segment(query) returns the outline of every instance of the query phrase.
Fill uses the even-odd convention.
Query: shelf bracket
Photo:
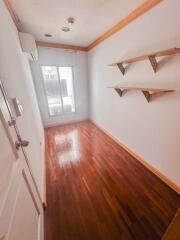
[[[150,103],[151,98],[151,94],[147,91],[142,91],[142,92],[145,97],[148,103],[149,101]]]
[[[124,92],[126,91],[124,90],[122,90],[118,88],[115,88],[115,90],[118,94],[121,98],[122,97]]]
[[[155,56],[148,56],[149,60],[154,71],[154,73],[156,73],[158,64],[156,59]]]
[[[125,69],[122,63],[117,63],[117,65],[119,69],[124,76],[125,73]]]

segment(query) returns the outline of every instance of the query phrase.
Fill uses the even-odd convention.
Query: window
[[[73,80],[72,67],[66,67],[46,66],[42,66],[41,68],[43,77],[47,102],[50,116],[55,116],[64,113],[70,113],[75,112],[74,94],[73,89]]]

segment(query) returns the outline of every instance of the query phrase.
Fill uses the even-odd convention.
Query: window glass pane
[[[72,97],[63,97],[63,104],[64,112],[75,112],[74,102]]]
[[[72,67],[59,67],[59,72],[61,87],[61,93],[63,102],[63,106],[64,112],[75,112],[74,96],[73,87],[73,80]]]
[[[52,116],[60,114],[62,111],[62,105],[60,91],[60,84],[58,76],[57,68],[54,66],[43,66],[41,67],[44,81],[44,83],[46,94],[48,105],[49,110],[49,114]]]

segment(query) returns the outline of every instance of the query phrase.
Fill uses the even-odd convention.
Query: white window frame
[[[74,67],[72,66],[61,66],[53,65],[47,64],[49,65],[44,64],[42,65],[40,65],[40,70],[43,83],[43,86],[44,96],[46,100],[46,106],[48,110],[48,113],[49,117],[53,117],[52,118],[65,115],[72,115],[76,113],[76,97],[74,85]],[[62,104],[62,112],[55,115],[51,115],[50,112],[46,91],[45,83],[42,70],[42,67],[56,67],[58,78],[60,89],[60,96]],[[72,72],[72,85],[73,85],[72,87],[73,91],[74,105],[75,111],[73,112],[64,112],[64,107],[62,98],[61,89],[60,77],[59,70],[60,67],[67,67],[71,68]]]

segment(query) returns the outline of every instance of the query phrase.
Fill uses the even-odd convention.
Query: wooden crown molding
[[[115,33],[119,31],[123,28],[142,15],[154,7],[158,4],[164,0],[146,0],[146,1],[133,11],[127,16],[123,19],[119,21],[119,22],[106,32],[98,38],[88,46],[88,50],[90,50],[98,45],[105,40],[110,37]]]
[[[69,49],[77,51],[88,51],[88,47],[78,46],[65,44],[53,43],[48,42],[36,41],[37,46],[43,47],[56,48],[65,49]],[[20,21],[11,4],[9,0],[3,0],[11,16],[18,31],[21,31],[21,26]]]
[[[69,49],[77,51],[88,51],[88,47],[86,47],[71,45],[66,44],[52,43],[48,42],[36,41],[37,46],[43,47],[56,48],[65,49]]]
[[[20,31],[21,30],[20,21],[11,4],[9,1],[10,0],[3,0],[11,16],[13,21],[16,26],[17,30]]]
[[[95,47],[105,40],[110,37],[114,34],[119,31],[123,28],[142,15],[154,7],[158,4],[164,0],[146,0],[145,2],[138,7],[127,16],[116,24],[94,41],[88,46],[87,47],[70,45],[66,44],[54,43],[38,41],[36,42],[38,46],[42,47],[57,48],[65,49],[69,49],[77,51],[88,51]],[[20,22],[9,1],[10,0],[4,0],[5,3],[17,28],[18,30],[19,32],[21,28],[20,26]]]

